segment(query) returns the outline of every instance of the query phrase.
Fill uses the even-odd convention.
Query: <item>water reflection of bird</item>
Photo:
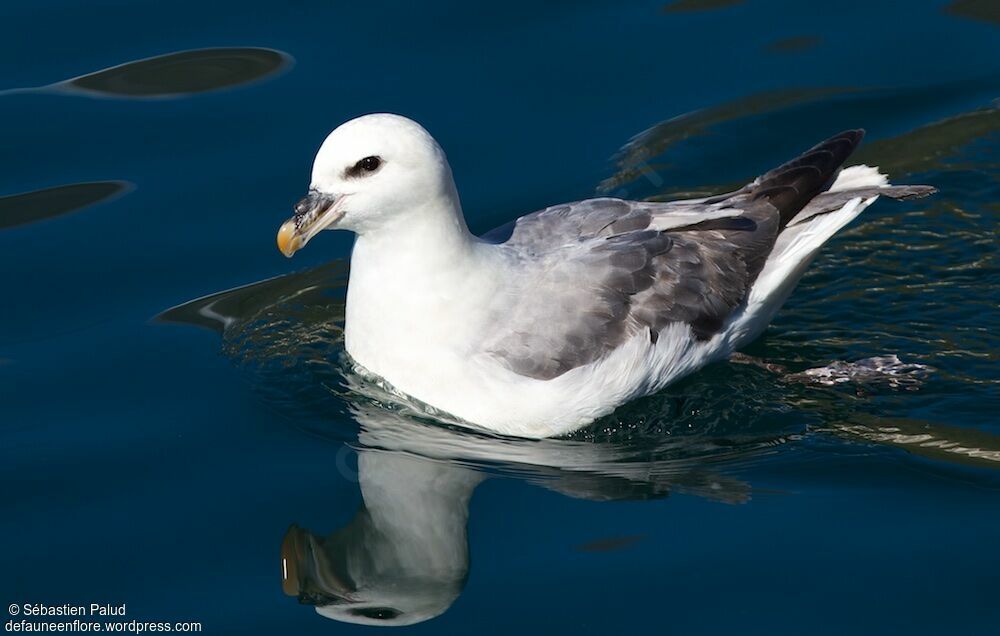
[[[715,360],[723,359],[761,333],[824,243],[878,197],[911,198],[934,192],[927,186],[890,186],[878,170],[860,166],[841,171],[841,165],[861,141],[862,131],[848,131],[826,141],[736,191],[704,199],[655,203],[603,198],[556,206],[519,218],[507,228],[478,239],[468,232],[448,162],[434,139],[416,123],[396,115],[369,115],[346,123],[331,133],[316,156],[310,192],[278,234],[279,247],[289,256],[323,229],[342,228],[356,232],[346,309],[345,346],[352,358],[369,372],[391,383],[397,390],[468,423],[499,433],[538,438],[571,432],[639,396],[650,394]]]
[[[364,505],[346,526],[324,537],[292,525],[282,544],[283,589],[324,616],[344,622],[389,626],[407,625],[427,620],[446,611],[462,591],[469,569],[469,549],[466,531],[469,501],[478,483],[492,475],[511,475],[576,498],[610,500],[661,497],[675,490],[733,503],[747,500],[750,486],[685,456],[685,444],[673,442],[656,448],[548,440],[532,442],[434,426],[361,398],[350,407],[361,428],[358,443],[358,478]],[[351,393],[371,399],[387,399],[374,384]],[[770,447],[761,442],[743,450],[741,456]]]
[[[287,531],[281,550],[284,592],[314,606],[320,615],[346,622],[390,626],[408,625],[430,619],[447,610],[463,589],[469,565],[466,529],[469,499],[483,474],[455,465],[424,460],[401,453],[369,451],[358,454],[358,474],[364,504],[349,524],[325,538],[293,526]]]

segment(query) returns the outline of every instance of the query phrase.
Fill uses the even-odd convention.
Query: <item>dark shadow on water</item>
[[[628,535],[630,536],[610,537],[591,541],[581,545],[576,546],[576,550],[582,552],[608,552],[622,550],[629,548],[645,538],[645,535]]]
[[[687,13],[707,11],[722,9],[743,4],[746,0],[676,0],[668,3],[662,7],[661,11],[666,14],[677,13]]]
[[[1000,130],[1000,105],[992,105],[975,111],[964,113],[925,125],[902,135],[885,139],[877,139],[862,147],[858,154],[858,161],[878,165],[889,174],[913,174],[939,168],[944,160],[957,154],[963,147]]]
[[[272,49],[252,47],[233,48],[208,48],[171,53],[129,62],[43,87],[9,90],[0,93],[36,92],[81,95],[96,97],[136,99],[152,99],[178,97],[226,89],[249,84],[277,75],[290,67],[294,60],[286,53]]]
[[[281,276],[199,298],[167,310],[155,317],[158,322],[201,326],[224,334],[228,327],[252,321],[269,309],[282,307],[294,302],[307,303],[313,295],[324,290],[335,292],[346,288],[347,264],[342,261],[334,261],[325,265],[301,272]],[[326,304],[321,305],[331,309],[330,321],[337,329],[343,320],[342,304]]]
[[[770,53],[785,54],[801,52],[815,48],[823,41],[819,36],[806,35],[789,37],[776,40],[766,45],[763,49]]]
[[[994,24],[1000,26],[1000,4],[994,0],[955,0],[943,9],[948,14]]]
[[[124,181],[101,181],[58,186],[29,192],[0,197],[0,230],[16,227],[68,214],[99,203],[109,201],[129,191],[134,186]]]

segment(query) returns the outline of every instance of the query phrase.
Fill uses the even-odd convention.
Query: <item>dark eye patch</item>
[[[391,620],[401,615],[403,613],[398,610],[390,608],[363,608],[351,610],[352,615],[361,616],[372,619],[381,620]]]
[[[363,158],[350,167],[346,169],[344,175],[348,178],[357,178],[369,175],[377,171],[382,166],[383,162],[381,158],[377,156],[368,156]]]

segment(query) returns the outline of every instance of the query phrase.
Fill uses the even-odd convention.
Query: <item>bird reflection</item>
[[[462,591],[469,568],[467,532],[468,502],[476,485],[485,477],[481,472],[457,465],[426,460],[397,452],[369,450],[358,453],[358,476],[364,504],[349,524],[324,538],[293,525],[288,531],[281,546],[283,585],[285,593],[316,607],[317,613],[332,619],[353,623],[402,626],[425,621],[446,611]]]
[[[354,378],[349,383],[356,398],[349,407],[360,428],[358,439],[358,479],[364,505],[347,525],[325,537],[292,525],[281,547],[283,590],[327,618],[353,623],[401,626],[428,620],[446,611],[462,591],[469,572],[468,506],[475,487],[487,478],[514,477],[571,497],[600,501],[657,498],[678,491],[736,504],[750,497],[750,486],[711,467],[719,458],[707,458],[706,465],[687,456],[685,444],[664,444],[658,447],[551,440],[519,440],[442,427],[377,405],[376,400],[388,399],[384,389],[358,386],[365,380]],[[759,442],[741,451],[740,458],[769,447]]]

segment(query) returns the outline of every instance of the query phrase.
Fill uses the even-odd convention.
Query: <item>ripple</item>
[[[730,102],[683,114],[661,122],[635,135],[613,157],[618,172],[598,184],[597,192],[606,193],[625,188],[631,183],[643,177],[655,186],[663,186],[666,180],[648,162],[686,140],[708,134],[712,129],[721,124],[761,114],[780,111],[802,104],[851,92],[858,89],[846,88],[820,88],[816,89],[793,89],[769,91],[741,98]],[[684,194],[698,195],[703,192],[697,188],[693,190],[685,190]],[[713,193],[718,193],[714,186],[709,186]],[[673,192],[671,196],[680,196],[679,192]]]
[[[777,132],[792,127],[794,120],[844,122],[851,125],[872,122],[873,112],[883,119],[885,112],[896,110],[902,115],[965,95],[975,99],[989,99],[982,107],[926,123],[906,132],[881,139],[868,139],[851,161],[879,166],[893,178],[939,168],[960,151],[1000,129],[1000,106],[991,99],[1000,84],[1000,77],[989,77],[932,87],[863,89],[855,87],[806,88],[764,92],[672,117],[634,135],[612,158],[616,172],[598,184],[597,192],[629,198],[660,200],[716,194],[742,186],[751,175],[739,169],[742,155],[759,156],[782,139]],[[700,182],[701,173],[712,173],[714,180],[732,170],[733,181]],[[715,139],[722,139],[726,142],[716,150]],[[793,145],[788,154],[803,150]],[[740,131],[727,134],[738,124]],[[803,133],[795,130],[795,139]]]
[[[1000,5],[994,0],[955,0],[943,9],[946,13],[971,19],[1000,25]]]
[[[684,13],[708,11],[726,8],[743,4],[745,0],[676,0],[661,7],[663,13]]]
[[[810,35],[799,35],[775,40],[765,46],[764,50],[770,53],[786,54],[800,52],[815,48],[821,44],[822,38],[818,36]]]
[[[599,539],[576,546],[575,549],[580,552],[588,552],[592,553],[617,551],[629,548],[640,541],[647,537],[644,535],[628,535],[630,536],[611,537]]]
[[[913,454],[936,460],[1000,470],[1000,435],[965,427],[950,426],[911,418],[887,418],[859,415],[846,422],[833,422],[825,427],[817,428],[840,436],[872,443],[897,447]]]
[[[869,387],[886,386],[895,389],[915,390],[920,387],[934,370],[931,366],[915,363],[902,362],[897,355],[892,354],[862,359],[855,362],[836,361],[821,367],[807,369],[799,373],[786,376],[785,380],[809,382],[827,386],[850,384]]]
[[[176,52],[129,62],[46,86],[34,88],[12,89],[3,93],[39,92],[82,95],[96,97],[140,99],[171,98],[226,89],[249,84],[274,76],[290,67],[293,62],[291,55],[274,49],[251,47],[209,48]]]
[[[886,139],[877,139],[862,146],[856,157],[857,162],[877,165],[890,175],[914,174],[942,167],[946,158],[955,155],[964,147],[1000,129],[1000,107],[993,105],[974,111],[960,114],[921,126],[907,133]]]
[[[109,201],[129,191],[133,186],[126,181],[98,181],[57,186],[29,192],[0,197],[0,229],[13,228],[68,214],[96,204]]]

